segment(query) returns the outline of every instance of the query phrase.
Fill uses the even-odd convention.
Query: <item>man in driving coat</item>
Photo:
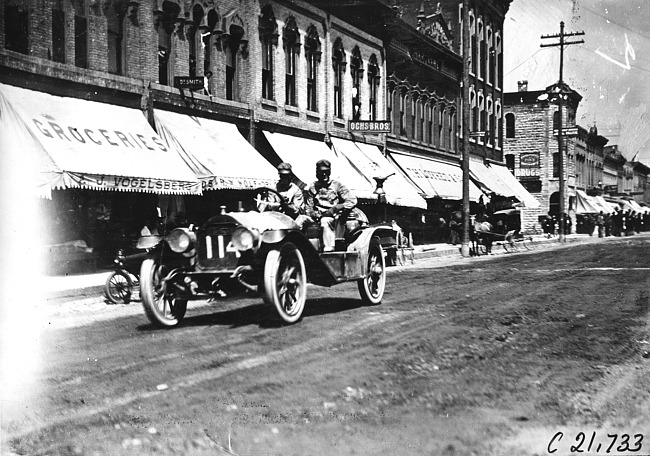
[[[335,225],[337,218],[340,218],[343,212],[347,213],[357,205],[357,198],[352,194],[348,188],[339,181],[331,179],[331,163],[327,160],[323,159],[316,162],[316,174],[317,180],[311,184],[308,190],[310,215],[315,218],[319,218],[323,233],[323,252],[330,252],[334,250],[336,238]]]

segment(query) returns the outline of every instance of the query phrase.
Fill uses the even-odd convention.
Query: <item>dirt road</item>
[[[390,271],[384,304],[372,307],[362,306],[354,284],[327,289],[311,288],[303,321],[286,327],[269,321],[269,309],[256,298],[215,305],[191,306],[183,326],[167,331],[153,329],[136,306],[109,308],[102,302],[84,304],[96,318],[65,314],[53,318],[42,338],[38,381],[28,401],[3,418],[4,454],[236,455],[509,455],[578,454],[650,454],[650,332],[649,319],[650,236],[636,236],[586,244],[442,264],[433,260]]]

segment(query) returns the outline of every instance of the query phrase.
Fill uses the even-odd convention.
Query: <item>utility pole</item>
[[[557,95],[558,105],[558,133],[557,137],[558,143],[558,155],[560,204],[559,227],[559,242],[565,242],[565,221],[564,217],[565,211],[565,196],[566,194],[564,149],[563,144],[563,102],[566,95],[564,91],[563,70],[564,48],[569,45],[584,43],[584,40],[574,41],[565,41],[565,37],[580,36],[586,34],[583,32],[564,33],[564,21],[560,23],[560,33],[552,35],[542,35],[541,39],[559,38],[559,42],[551,44],[541,44],[540,47],[560,47],[559,81],[558,86],[559,91]],[[549,100],[550,102],[554,94],[549,94]]]
[[[462,161],[461,165],[462,171],[462,203],[463,227],[461,245],[461,253],[464,258],[470,256],[470,238],[469,234],[470,212],[470,203],[469,198],[470,188],[469,184],[470,126],[470,90],[469,73],[471,62],[470,24],[469,21],[469,0],[463,0],[462,23],[462,36],[463,40],[462,51],[463,60],[462,83],[462,94],[461,98],[462,102]]]

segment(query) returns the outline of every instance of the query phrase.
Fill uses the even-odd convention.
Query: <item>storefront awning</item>
[[[35,180],[41,196],[48,197],[52,189],[79,188],[147,192],[161,194],[201,194],[200,183],[176,152],[165,145],[139,110],[68,97],[61,97],[8,85],[0,84],[0,118],[2,130],[2,148],[12,147],[30,151],[37,163]],[[21,169],[26,174],[35,172]]]
[[[421,190],[427,198],[439,197],[443,199],[452,200],[462,200],[462,171],[459,166],[431,159],[398,153],[391,152],[391,157],[400,167],[404,172]],[[479,189],[474,183],[470,181],[470,201],[478,201],[483,193]]]
[[[510,188],[516,198],[527,208],[535,209],[541,206],[538,200],[528,192],[506,166],[493,164],[488,166],[491,170],[501,181],[505,185]]]
[[[484,163],[472,160],[470,163],[470,174],[480,188],[487,194],[493,193],[508,198],[517,197],[515,191],[505,184],[493,170],[492,167],[485,165]]]
[[[240,133],[235,124],[155,109],[154,116],[156,128],[166,144],[173,146],[179,151],[183,159],[201,181],[204,190],[227,189],[252,189],[260,187],[274,187],[278,179],[277,171]]]
[[[375,183],[371,178],[367,178],[352,167],[346,158],[328,147],[325,143],[305,138],[278,133],[263,132],[275,151],[282,160],[291,164],[295,176],[307,185],[315,181],[315,167],[317,160],[326,159],[332,163],[332,178],[341,182],[358,198],[370,199],[374,200],[378,197],[374,193]]]
[[[427,205],[426,200],[420,195],[418,191],[383,155],[377,146],[336,138],[332,138],[334,150],[340,155],[344,156],[355,169],[369,180],[376,182],[374,178],[387,178],[383,184],[387,202],[394,205],[426,209]]]
[[[575,210],[576,214],[598,214],[602,209],[599,204],[595,197],[589,196],[583,191],[578,189],[576,192],[576,205]]]
[[[614,207],[610,204],[601,196],[595,196],[596,201],[597,201],[602,209],[604,214],[610,214],[614,212]]]

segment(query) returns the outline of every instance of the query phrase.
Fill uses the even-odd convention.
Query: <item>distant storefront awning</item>
[[[595,197],[589,196],[582,190],[576,190],[576,194],[575,209],[576,214],[598,214],[602,209],[599,204]]]
[[[503,184],[510,188],[516,198],[522,203],[524,207],[533,209],[541,207],[541,205],[537,199],[532,195],[525,188],[510,171],[506,166],[493,164],[488,166],[494,174],[500,179]]]
[[[278,133],[272,133],[264,131],[265,136],[277,154],[282,160],[291,164],[294,175],[307,185],[315,181],[315,170],[316,162],[322,159],[328,159],[332,165],[332,172],[331,177],[343,183],[357,198],[376,199],[374,192],[375,186],[374,182],[354,169],[346,158],[328,147],[324,142]]]
[[[2,131],[1,146],[4,152],[8,147],[15,148],[30,155],[35,168],[16,170],[32,177],[38,189],[37,194],[49,198],[52,189],[79,188],[147,192],[161,194],[201,194],[200,183],[174,150],[169,148],[156,133],[139,110],[68,97],[55,96],[41,92],[0,84],[0,127]]]
[[[203,190],[230,189],[252,189],[260,187],[274,187],[278,179],[276,170],[240,133],[235,124],[154,109],[155,126],[165,143],[176,148],[185,162],[202,182]]]
[[[494,193],[497,195],[508,198],[513,198],[517,196],[514,190],[504,183],[493,170],[492,167],[486,165],[482,162],[472,160],[470,163],[470,176],[476,181],[478,186],[487,194]]]
[[[443,199],[452,200],[462,200],[462,171],[460,166],[447,163],[436,160],[399,153],[391,152],[391,157],[400,167],[404,172],[419,188],[427,198],[439,197]],[[478,201],[483,193],[479,189],[474,183],[470,181],[470,201]]]
[[[614,212],[614,206],[607,202],[602,196],[599,195],[594,197],[600,206],[603,211],[604,214],[610,214]]]
[[[420,194],[417,188],[411,183],[386,159],[377,146],[332,137],[333,146],[335,151],[346,158],[355,169],[371,181],[376,182],[374,178],[387,178],[383,184],[387,202],[394,205],[426,209],[427,205],[426,201]]]

